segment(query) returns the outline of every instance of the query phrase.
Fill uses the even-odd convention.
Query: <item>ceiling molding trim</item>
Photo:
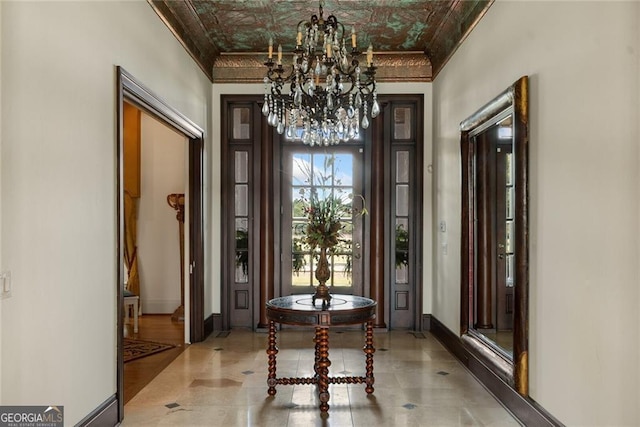
[[[432,78],[435,79],[439,73],[444,67],[481,19],[486,13],[494,2],[494,0],[483,0],[475,4],[466,17],[473,20],[467,24],[461,24],[460,28],[466,30],[460,35],[459,39],[446,55],[438,58],[431,57],[430,52],[426,49],[425,54],[430,57],[434,66],[433,69],[433,74]]]
[[[421,52],[412,52],[408,53],[375,53],[376,77],[376,82],[432,82],[432,71],[431,64],[425,54]],[[264,63],[266,59],[264,53],[249,53],[245,54],[222,54],[213,60],[212,77],[212,83],[263,83],[266,72]]]
[[[211,82],[213,82],[212,69],[213,63],[212,56],[201,51],[193,40],[189,36],[189,32],[180,23],[175,17],[164,1],[154,0],[147,0],[147,2],[158,16],[205,74]]]

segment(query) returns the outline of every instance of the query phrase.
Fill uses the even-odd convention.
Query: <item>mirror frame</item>
[[[528,76],[523,76],[499,95],[460,124],[461,136],[462,183],[461,242],[461,329],[460,333],[463,344],[491,370],[504,380],[522,396],[528,396],[528,303],[529,281],[528,176]],[[470,319],[473,319],[473,296],[475,271],[474,236],[474,172],[475,149],[470,137],[480,129],[487,126],[489,121],[507,110],[511,110],[513,115],[513,136],[515,201],[515,231],[514,235],[515,253],[515,285],[514,293],[513,357],[509,359],[493,345],[482,339],[480,334],[469,327]]]

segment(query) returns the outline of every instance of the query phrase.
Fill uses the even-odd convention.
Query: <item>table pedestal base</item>
[[[329,384],[366,384],[365,390],[367,394],[372,394],[374,390],[373,357],[375,350],[373,343],[373,321],[366,321],[365,344],[363,350],[365,354],[365,376],[329,377],[329,368],[331,364],[329,357],[329,327],[316,327],[314,340],[315,346],[315,353],[314,368],[315,376],[311,378],[299,377],[277,378],[276,371],[276,357],[278,350],[276,343],[276,321],[269,321],[268,353],[268,395],[272,396],[276,395],[276,385],[294,385],[315,384],[318,388],[318,395],[320,402],[319,409],[324,413],[328,411],[330,395],[328,390]]]

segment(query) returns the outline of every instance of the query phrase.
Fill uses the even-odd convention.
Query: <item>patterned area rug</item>
[[[124,338],[124,362],[127,362],[161,352],[168,349],[176,347],[174,345],[156,342]]]

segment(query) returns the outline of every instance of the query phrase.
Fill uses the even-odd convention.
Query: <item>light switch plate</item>
[[[0,272],[0,299],[6,299],[12,297],[12,293],[11,272],[9,271]]]

